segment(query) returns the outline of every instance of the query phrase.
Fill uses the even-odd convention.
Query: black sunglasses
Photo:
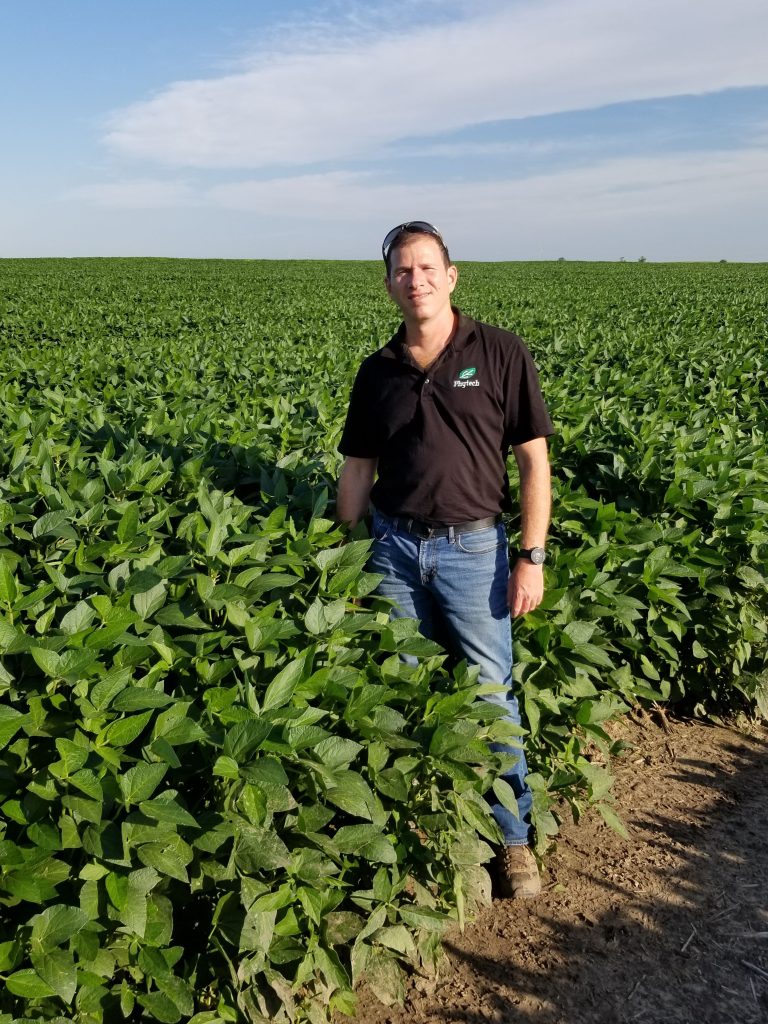
[[[425,221],[417,221],[406,222],[399,225],[388,232],[382,244],[382,257],[387,264],[390,249],[396,238],[402,233],[426,234],[435,237],[440,243],[443,249],[446,249],[445,243],[438,229],[433,225]]]

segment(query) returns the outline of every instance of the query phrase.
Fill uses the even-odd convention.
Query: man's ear
[[[449,280],[450,290],[452,293],[455,288],[458,280],[458,268],[454,265],[450,265],[447,270],[447,275]]]

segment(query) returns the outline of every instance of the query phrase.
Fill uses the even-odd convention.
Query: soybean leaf
[[[74,997],[77,987],[77,974],[73,954],[68,951],[57,949],[41,954],[32,954],[32,963],[37,973],[43,981],[47,983],[65,1003],[70,1004]]]
[[[280,868],[286,868],[290,863],[290,854],[284,842],[275,832],[250,828],[244,828],[239,832],[235,845],[235,858],[238,865],[242,870],[249,873],[265,870],[274,870]]]
[[[60,905],[46,909],[31,919],[32,927],[30,939],[33,949],[46,952],[67,941],[88,923],[88,915],[79,908]]]
[[[306,655],[302,655],[288,663],[275,677],[268,686],[265,692],[262,705],[265,712],[282,706],[289,702],[292,695],[302,677],[306,662]]]
[[[15,579],[6,559],[0,556],[0,602],[11,605],[15,602],[17,595],[17,588]]]
[[[402,905],[397,912],[404,922],[417,929],[423,929],[443,933],[451,924],[450,918],[445,914],[423,907]]]
[[[511,786],[503,778],[498,778],[494,780],[492,787],[494,793],[503,806],[519,819],[519,811],[517,799]]]
[[[169,876],[185,883],[189,881],[186,868],[193,858],[192,850],[177,836],[173,836],[163,843],[149,843],[138,848],[138,858],[146,865],[154,868],[161,874]]]
[[[14,708],[4,705],[0,705],[0,749],[4,748],[10,741],[17,731],[26,721],[28,716]]]
[[[373,794],[367,783],[360,774],[352,771],[341,771],[334,774],[332,787],[327,790],[327,800],[353,816],[361,817],[372,821],[376,812],[376,802]]]
[[[173,696],[160,690],[132,686],[134,687],[122,688],[112,702],[112,708],[117,711],[130,712],[152,708],[163,707],[173,702]]]
[[[599,803],[595,806],[603,819],[610,828],[626,839],[630,838],[625,826],[621,819],[616,812],[610,805],[603,803]]]
[[[157,821],[196,828],[200,827],[195,818],[172,797],[160,797],[155,799],[139,802],[139,808],[143,814]]]
[[[37,999],[52,996],[57,994],[54,988],[40,977],[34,969],[23,969],[15,972],[6,978],[5,985],[10,993],[26,999]]]
[[[145,763],[139,763],[125,772],[119,779],[120,790],[127,805],[138,803],[149,798],[162,780],[168,770],[168,765],[155,763],[151,764]]]

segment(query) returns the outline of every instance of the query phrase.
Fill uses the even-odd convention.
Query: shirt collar
[[[476,325],[476,321],[460,312],[455,306],[453,311],[458,314],[458,321],[457,328],[452,343],[455,351],[462,351],[470,341],[474,338]]]
[[[475,328],[475,320],[464,315],[457,307],[451,306],[458,319],[457,326],[450,345],[456,352],[462,351],[474,336]],[[401,323],[396,332],[384,347],[381,354],[388,358],[393,358],[403,362],[409,361],[407,357],[405,340],[406,334],[405,324]]]

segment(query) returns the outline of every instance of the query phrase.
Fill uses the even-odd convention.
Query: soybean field
[[[454,664],[408,620],[391,623],[366,566],[368,539],[339,529],[332,515],[339,441],[352,379],[362,357],[385,342],[399,321],[382,285],[383,267],[375,263],[81,259],[0,262],[0,1021],[324,1022],[332,1012],[355,1014],[354,985],[362,978],[385,1003],[401,999],[408,971],[432,969],[441,957],[441,935],[490,898],[486,865],[499,834],[484,797],[490,791],[514,810],[514,795],[500,776],[512,755],[490,752],[489,741],[520,742],[483,697],[472,668]],[[520,333],[534,354],[557,433],[551,442],[554,500],[545,604],[515,625],[515,676],[523,707],[538,849],[544,855],[565,818],[598,815],[619,832],[625,827],[613,808],[611,763],[623,749],[610,725],[635,705],[675,707],[700,716],[768,716],[768,265],[556,263],[461,265],[456,301],[467,314]]]

